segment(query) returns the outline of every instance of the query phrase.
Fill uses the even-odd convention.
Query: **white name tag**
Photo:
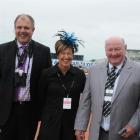
[[[110,96],[105,96],[104,101],[111,101],[112,99],[112,97]]]
[[[63,109],[71,109],[71,105],[72,99],[70,98],[63,98]]]
[[[113,89],[106,89],[105,93],[109,94],[113,94]]]

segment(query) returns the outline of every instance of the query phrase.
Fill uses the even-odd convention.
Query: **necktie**
[[[117,67],[113,66],[110,73],[108,75],[107,81],[105,85],[105,90],[106,91],[107,90],[106,89],[110,89],[113,90],[115,81],[117,77],[116,76],[115,70],[116,68]],[[106,118],[111,112],[111,101],[104,101],[103,110],[103,114]],[[105,97],[106,95],[106,93],[105,91]]]
[[[18,51],[18,67],[22,72],[22,76],[25,71],[26,60],[28,53],[28,47],[26,46],[21,46]],[[21,91],[20,93],[21,86],[17,87],[16,88],[16,95],[15,100],[18,101],[19,101],[20,96],[22,93]]]
[[[28,47],[26,46],[22,46],[19,48],[22,48],[22,53],[19,52],[18,58],[19,56],[19,62],[18,67],[24,68],[25,63],[28,53]],[[20,51],[20,50],[19,49],[19,51]]]

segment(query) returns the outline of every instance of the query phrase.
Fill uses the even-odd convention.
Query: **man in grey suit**
[[[140,65],[136,62],[127,59],[125,55],[126,53],[126,47],[125,43],[123,39],[119,37],[111,37],[105,41],[105,50],[107,58],[104,62],[100,62],[94,65],[89,71],[84,91],[82,96],[80,102],[75,122],[75,130],[76,130],[75,134],[78,140],[85,140],[85,132],[87,128],[89,121],[90,115],[92,115],[91,121],[90,123],[89,140],[122,140],[126,139],[133,140],[139,140],[138,133],[140,129]],[[115,74],[111,72],[113,66]],[[112,78],[111,75],[115,75]]]

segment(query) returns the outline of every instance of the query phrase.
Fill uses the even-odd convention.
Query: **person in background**
[[[0,45],[0,140],[33,140],[35,134],[38,121],[40,118],[41,103],[39,100],[40,93],[38,91],[38,83],[42,70],[51,66],[50,49],[47,47],[31,39],[35,29],[35,25],[34,20],[30,15],[22,14],[17,16],[14,23],[15,33],[15,40]]]
[[[76,138],[74,132],[74,122],[79,102],[80,95],[83,90],[85,84],[85,80],[86,78],[84,72],[78,68],[71,65],[74,53],[78,51],[78,44],[81,42],[73,35],[75,34],[68,33],[64,31],[59,31],[57,35],[61,38],[56,42],[55,46],[56,54],[58,59],[58,63],[54,66],[48,69],[44,70],[41,77],[39,90],[42,95],[45,94],[46,96],[45,100],[45,104],[43,110],[40,129],[39,133],[38,140],[76,140]]]
[[[107,60],[100,62],[96,64],[90,69],[88,74],[87,79],[83,93],[81,98],[80,103],[76,117],[75,124],[75,130],[76,130],[75,134],[78,140],[85,140],[85,132],[87,128],[90,116],[92,113],[92,118],[90,122],[89,140],[139,140],[138,136],[140,129],[140,70],[140,64],[126,58],[126,45],[123,38],[117,37],[111,37],[106,40],[105,45],[105,49]]]

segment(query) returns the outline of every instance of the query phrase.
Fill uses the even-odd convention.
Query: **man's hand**
[[[77,130],[75,131],[76,139],[79,140],[85,140],[85,132],[81,130]]]
[[[136,132],[134,128],[129,125],[126,125],[125,127],[126,131],[121,135],[123,138],[129,138],[133,136]]]

